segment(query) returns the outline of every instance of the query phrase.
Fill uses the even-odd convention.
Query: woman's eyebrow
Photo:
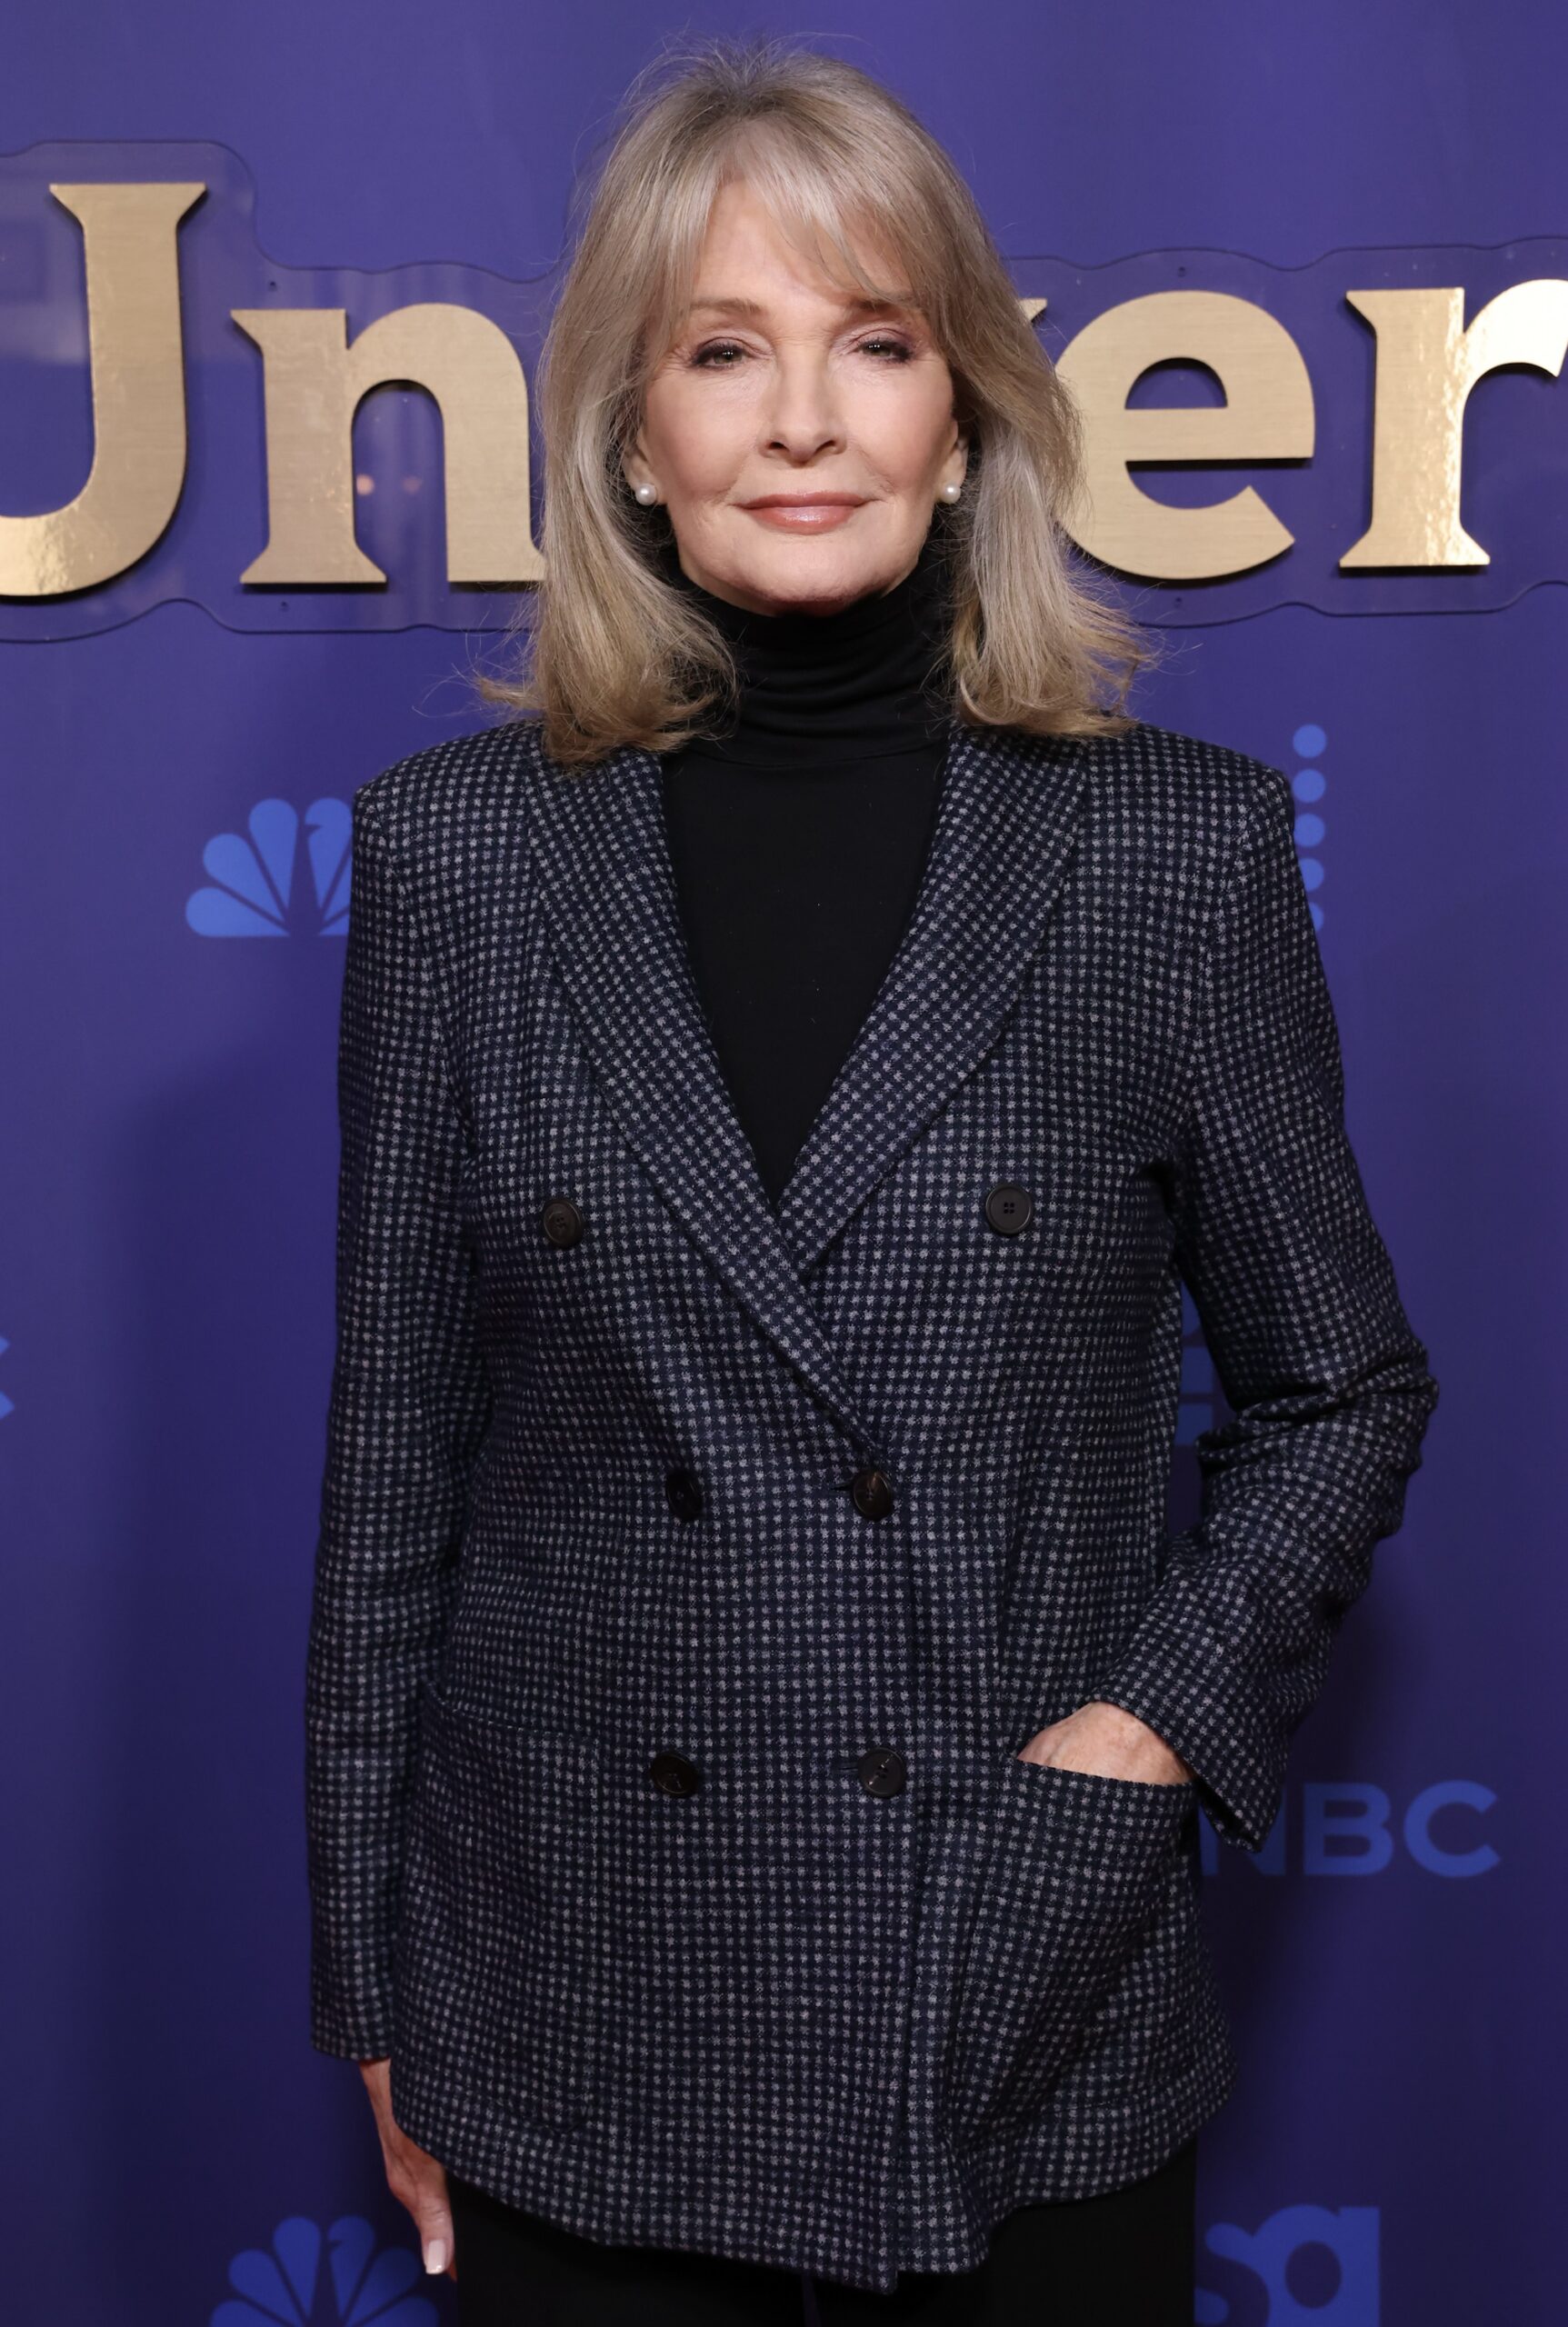
[[[717,295],[694,300],[687,313],[710,312],[729,313],[756,317],[766,312],[761,304],[745,298]]]
[[[762,303],[738,296],[714,295],[694,300],[686,311],[689,315],[705,312],[721,313],[756,318],[765,315],[767,310]],[[844,313],[883,313],[914,305],[912,299],[892,300],[847,295],[842,303]]]

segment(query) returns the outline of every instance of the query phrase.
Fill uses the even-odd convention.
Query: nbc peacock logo
[[[424,2279],[419,2256],[411,2246],[378,2246],[371,2223],[357,2216],[344,2216],[333,2222],[325,2233],[309,2218],[290,2217],[276,2226],[269,2250],[244,2250],[228,2266],[232,2296],[221,2302],[210,2315],[209,2327],[438,2327],[437,2307],[417,2290]]]
[[[251,809],[245,834],[222,832],[207,841],[201,860],[210,884],[194,890],[185,904],[187,924],[199,935],[212,937],[341,936],[347,932],[350,882],[352,814],[348,800],[327,795],[313,802],[303,815],[287,801],[267,797]]]

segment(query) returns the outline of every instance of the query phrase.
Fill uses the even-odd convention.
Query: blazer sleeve
[[[1281,1808],[1288,1739],[1320,1693],[1333,1639],[1346,1611],[1369,1583],[1373,1544],[1396,1531],[1438,1386],[1403,1307],[1388,1254],[1372,1219],[1343,1121],[1343,1076],[1337,1025],[1294,846],[1292,794],[1283,772],[1265,768],[1207,934],[1189,1103],[1174,1169],[1174,1248],[1233,1416],[1195,1440],[1202,1485],[1199,1519],[1168,1543],[1163,1576],[1122,1654],[1087,1694],[1129,1710],[1156,1730],[1188,1764],[1217,1835],[1245,1851],[1261,1850]]]
[[[354,794],[350,908],[340,1014],[337,1073],[340,1154],[336,1220],[335,1332],[305,1677],[305,1801],[311,1920],[311,2042],[321,2052],[362,2060],[391,2052],[393,1938],[416,1741],[419,1683],[434,1669],[450,1612],[464,1516],[492,1404],[476,1331],[473,1273],[460,1233],[462,1124],[447,1067],[432,974],[420,943],[407,885],[382,827],[373,783]]]

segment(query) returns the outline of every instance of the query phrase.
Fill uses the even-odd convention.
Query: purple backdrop
[[[1343,293],[1380,284],[1463,285],[1466,316],[1509,283],[1568,275],[1560,118],[1568,17],[1538,0],[1491,19],[1456,0],[1173,10],[1148,0],[950,9],[916,1],[786,16],[459,1],[246,12],[102,4],[26,12],[0,80],[0,513],[23,516],[69,500],[92,457],[77,225],[46,192],[50,180],[205,180],[210,191],[180,231],[192,453],[183,502],[165,538],[122,581],[49,604],[0,601],[6,1137],[0,1144],[0,1449],[5,1457],[4,2090],[12,2316],[66,2327],[449,2321],[451,2288],[420,2280],[411,2224],[389,2195],[358,2073],[308,2049],[300,1695],[330,1354],[341,804],[392,758],[478,721],[462,677],[509,604],[442,581],[439,424],[422,394],[384,387],[360,411],[355,465],[388,489],[361,511],[360,541],[392,574],[385,593],[256,594],[235,578],[265,541],[259,355],[226,311],[265,302],[345,306],[351,330],[413,298],[455,299],[494,316],[531,366],[571,176],[664,29],[803,31],[892,80],[956,155],[1054,350],[1109,305],[1177,282],[1254,300],[1290,329],[1314,383],[1319,450],[1307,464],[1140,474],[1152,495],[1207,501],[1253,484],[1296,537],[1266,570],[1194,590],[1128,585],[1170,650],[1138,711],[1286,767],[1344,1044],[1350,1124],[1374,1211],[1445,1393],[1401,1533],[1344,1631],[1327,1695],[1297,1739],[1283,1816],[1261,1862],[1207,1847],[1205,1903],[1243,2059],[1239,2092],[1203,2137],[1197,2319],[1207,2327],[1548,2327],[1558,2266],[1547,2199],[1560,2178],[1562,1852],[1552,1718],[1562,1640],[1560,1303],[1564,813],[1557,755],[1568,696],[1563,384],[1522,369],[1481,383],[1465,427],[1464,518],[1492,564],[1438,575],[1340,574],[1334,562],[1367,523],[1370,337]],[[1217,402],[1206,375],[1145,380],[1138,402]],[[257,911],[225,899],[270,854],[275,894]],[[1194,1337],[1183,1441],[1213,1411]],[[1177,1521],[1195,1493],[1185,1442],[1171,1485]]]

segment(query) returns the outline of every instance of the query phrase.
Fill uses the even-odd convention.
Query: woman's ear
[[[637,484],[645,480],[650,473],[643,429],[640,424],[635,433],[623,443],[621,464],[624,477],[629,487],[634,490]]]

